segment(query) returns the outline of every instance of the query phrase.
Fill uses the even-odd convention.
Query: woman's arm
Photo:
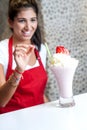
[[[4,107],[9,101],[13,95],[16,90],[19,83],[21,76],[21,74],[19,74],[16,72],[13,73],[7,81],[6,80],[5,78],[3,65],[0,64],[0,107]],[[19,80],[19,81],[17,80],[18,78]]]
[[[45,103],[49,102],[49,100],[46,96],[45,94],[44,97],[44,101]]]
[[[46,67],[46,58],[47,54],[45,45],[43,43],[41,46],[40,54],[42,62],[44,66],[45,69]],[[45,94],[44,95],[43,97],[44,99],[45,104],[47,102],[49,102],[49,100]]]
[[[16,46],[14,52],[14,57],[16,64],[16,70],[18,71],[14,71],[11,75],[7,81],[6,81],[4,73],[4,68],[2,64],[0,64],[0,106],[3,107],[7,104],[15,92],[20,81],[22,74],[24,71],[26,67],[26,66],[30,61],[30,56],[31,58],[34,53],[34,48],[36,48],[32,45],[22,44],[20,44]]]

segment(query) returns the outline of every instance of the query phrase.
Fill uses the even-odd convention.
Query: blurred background
[[[73,84],[73,89],[74,95],[87,92],[87,50],[86,52],[87,44],[87,0],[43,0],[37,0],[38,5],[40,9],[40,14],[39,21],[42,33],[43,44],[45,41],[48,45],[51,52],[52,53],[54,53],[57,45],[64,45],[70,52],[71,56],[76,58],[79,60],[79,64],[74,77]],[[7,21],[7,17],[8,1],[10,0],[0,0],[0,40],[2,40],[9,37],[11,33],[10,32]],[[49,62],[49,58],[47,54],[47,63],[48,81],[46,89],[46,94],[51,101],[54,100],[58,99],[58,95],[59,95],[58,91],[58,87],[54,76],[51,71],[49,67],[50,67]]]

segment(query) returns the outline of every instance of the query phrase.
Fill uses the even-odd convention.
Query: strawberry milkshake
[[[59,102],[60,106],[65,107],[76,105],[75,104],[73,97],[73,92],[72,88],[73,84],[73,80],[76,68],[77,68],[78,64],[78,60],[74,58],[71,57],[68,50],[62,46],[57,46],[56,49],[56,53],[54,54],[53,55],[51,62],[51,69],[55,76],[58,84],[59,90]]]

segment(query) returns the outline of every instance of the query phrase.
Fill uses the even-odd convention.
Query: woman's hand
[[[23,72],[24,71],[26,67],[29,62],[31,56],[34,51],[35,46],[33,45],[23,44],[20,44],[16,45],[14,52],[14,57],[17,67],[16,68],[21,72]]]

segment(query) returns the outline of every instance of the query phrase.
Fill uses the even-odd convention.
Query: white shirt
[[[4,67],[4,72],[6,75],[8,64],[8,57],[9,59],[8,54],[9,54],[8,51],[8,45],[9,39],[5,39],[5,40],[0,41],[0,65],[1,63]],[[42,64],[43,62],[44,67],[46,67],[46,49],[44,45],[42,43],[41,45],[41,49],[39,53],[41,58]],[[30,69],[35,67],[38,66],[39,66],[38,60],[36,60],[36,62],[33,66],[29,66],[29,64],[26,68],[26,69]],[[13,56],[13,60],[12,67],[14,70],[16,66],[16,64]]]

